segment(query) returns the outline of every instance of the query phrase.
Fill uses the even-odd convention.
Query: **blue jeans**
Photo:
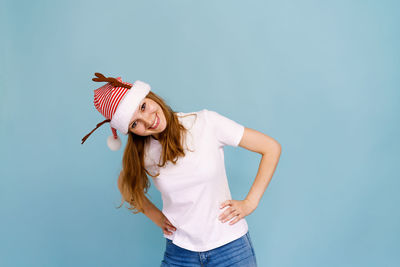
[[[256,258],[251,239],[250,239],[249,230],[246,234],[239,238],[219,247],[203,252],[197,252],[185,249],[175,245],[170,239],[166,238],[166,247],[163,260],[162,259],[161,267],[167,266],[202,267],[257,267]]]

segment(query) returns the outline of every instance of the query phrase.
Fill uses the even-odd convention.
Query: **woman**
[[[166,239],[166,247],[161,266],[256,266],[256,258],[245,217],[254,211],[271,179],[279,159],[281,148],[278,142],[265,134],[246,127],[216,112],[205,109],[192,113],[175,112],[158,96],[150,91],[150,85],[137,80],[134,84],[122,82],[121,78],[107,78],[96,72],[93,81],[100,82],[107,82],[107,84],[95,90],[95,105],[97,110],[107,118],[82,139],[82,144],[91,133],[105,122],[110,122],[113,135],[108,138],[108,144],[111,150],[118,150],[122,143],[117,134],[117,130],[129,136],[123,157],[122,168],[118,181],[118,187],[122,196],[121,206],[126,200],[134,214],[142,212],[161,228]],[[224,145],[239,146],[262,155],[257,175],[245,200],[232,200],[225,170],[223,149]],[[161,212],[145,195],[151,185],[147,175],[151,176],[155,185],[162,195],[163,207]]]

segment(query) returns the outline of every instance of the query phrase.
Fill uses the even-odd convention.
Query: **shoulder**
[[[227,120],[228,118],[216,111],[207,109],[203,109],[197,112],[196,112],[202,119],[205,123],[210,124],[211,126],[215,124],[220,124]]]
[[[197,110],[196,114],[202,117],[207,120],[213,117],[214,115],[215,117],[216,112],[212,110],[207,109],[203,109],[198,111]]]
[[[219,121],[220,120],[225,118],[226,117],[216,111],[207,109],[204,109],[200,111],[203,115],[206,120],[211,123],[215,123]]]

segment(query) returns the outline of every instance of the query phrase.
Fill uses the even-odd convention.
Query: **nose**
[[[146,129],[150,127],[151,126],[153,122],[153,118],[152,114],[147,113],[143,113],[142,115],[142,119],[146,127]]]

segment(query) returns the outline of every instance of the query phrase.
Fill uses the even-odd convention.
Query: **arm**
[[[143,204],[144,214],[151,219],[154,223],[160,227],[161,227],[161,221],[162,213],[145,195],[145,201]],[[124,200],[129,203],[128,199],[130,199],[126,191],[123,191],[122,186],[122,178],[121,173],[118,179],[118,187]]]
[[[281,145],[274,139],[258,131],[254,130],[250,128],[245,128],[243,136],[239,144],[239,146],[251,151],[256,152],[262,155],[257,174],[249,192],[245,199],[250,201],[255,208],[258,204],[268,185],[271,180],[274,173],[280,157],[281,151]]]
[[[145,196],[145,199],[143,205],[144,214],[158,226],[162,229],[164,233],[170,233],[169,231],[174,228],[173,226],[161,211]],[[122,186],[122,181],[121,174],[118,179],[118,187],[124,200],[128,202],[127,199],[130,199],[125,191],[123,193]]]
[[[164,216],[160,210],[145,196],[145,203],[143,207],[144,211],[143,213],[158,226],[161,228],[162,228],[162,219]]]
[[[241,201],[235,200],[228,200],[223,202],[220,207],[221,209],[228,205],[232,207],[225,210],[219,217],[219,218],[223,223],[229,220],[235,216],[238,216],[230,222],[230,225],[234,224],[242,218],[250,214],[255,210],[275,171],[281,152],[281,146],[276,140],[260,132],[249,128],[245,128],[239,146],[262,155],[257,174],[249,192],[245,199]]]

